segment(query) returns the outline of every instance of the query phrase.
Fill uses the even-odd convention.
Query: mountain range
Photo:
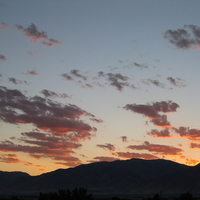
[[[153,195],[157,193],[168,196],[179,195],[186,192],[190,192],[194,195],[200,195],[200,164],[195,166],[188,166],[171,161],[161,159],[153,160],[131,159],[129,160],[119,160],[111,162],[100,162],[81,165],[73,168],[65,169],[61,169],[35,176],[30,176],[29,174],[21,172],[6,172],[0,171],[0,195],[8,195],[13,194],[17,195],[21,194],[26,195],[34,194],[37,195],[41,192],[57,191],[59,189],[73,189],[76,187],[84,187],[91,193],[94,195],[127,195],[142,196]]]

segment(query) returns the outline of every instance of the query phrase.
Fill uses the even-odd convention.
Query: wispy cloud
[[[159,80],[153,79],[143,79],[142,82],[147,85],[153,84],[152,85],[162,88],[165,88],[165,84],[160,82]]]
[[[143,64],[139,64],[135,62],[133,63],[134,65],[135,66],[139,68],[148,68],[148,66]]]
[[[40,75],[35,71],[37,70],[27,70],[29,71],[25,74],[36,75]]]
[[[180,87],[185,87],[186,85],[184,80],[179,78],[167,77],[167,80],[174,86],[179,87],[182,88]]]
[[[28,82],[26,81],[17,80],[16,78],[12,77],[8,78],[8,80],[14,84],[17,84],[15,85],[20,84],[28,84]]]
[[[115,150],[115,146],[109,143],[107,143],[103,145],[99,144],[98,144],[95,146],[102,148],[106,150],[114,151]]]
[[[141,145],[130,145],[127,147],[128,149],[137,150],[146,150],[150,152],[153,152],[155,156],[156,155],[182,155],[183,151],[181,148],[174,147],[172,146],[156,144],[152,144],[147,141],[146,141]]]
[[[47,98],[53,98],[57,97],[64,98],[70,98],[70,96],[65,93],[56,93],[52,91],[45,89],[40,92]]]
[[[153,159],[157,159],[160,158],[156,156],[148,153],[142,153],[126,152],[115,152],[115,153],[118,157],[130,159],[132,158],[136,158],[149,160]]]
[[[8,27],[7,23],[3,22],[2,21],[0,28],[0,30],[2,30]]]

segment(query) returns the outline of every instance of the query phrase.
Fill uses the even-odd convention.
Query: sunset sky
[[[0,0],[0,167],[1,171],[21,171],[36,175],[62,168],[68,168],[92,162],[122,160],[133,158],[150,159],[166,159],[189,165],[196,165],[200,160],[200,29],[200,1],[172,0],[78,0]]]

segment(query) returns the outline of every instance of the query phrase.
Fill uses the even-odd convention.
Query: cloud
[[[145,79],[141,81],[143,82],[143,83],[147,85],[153,84],[154,85],[161,88],[165,88],[165,85],[159,81],[154,79]]]
[[[100,162],[104,161],[108,162],[112,162],[116,160],[120,160],[118,158],[105,156],[98,156],[93,158],[94,160],[88,162]]]
[[[167,80],[174,86],[178,87],[182,88],[180,87],[185,87],[186,86],[183,79],[177,78],[176,79],[171,77],[167,77]]]
[[[148,66],[141,64],[139,64],[135,62],[133,63],[136,67],[141,68],[148,68]]]
[[[200,130],[198,129],[190,129],[189,127],[185,127],[181,126],[178,128],[173,128],[174,131],[178,134],[179,134],[180,137],[187,138],[190,140],[195,141],[200,141]]]
[[[141,153],[127,152],[115,152],[117,156],[124,158],[130,159],[133,158],[144,159],[149,160],[153,159],[157,159],[160,158],[156,156],[151,154],[145,153]]]
[[[49,47],[53,46],[55,44],[61,44],[63,43],[58,41],[58,40],[51,38],[50,39],[45,31],[39,31],[36,26],[35,24],[31,23],[28,27],[24,27],[20,25],[15,25],[18,30],[23,32],[25,36],[30,37],[31,39],[31,43],[35,43],[39,41],[37,40],[46,40],[40,43]]]
[[[198,143],[190,143],[190,148],[192,149],[196,148],[194,149],[200,149],[200,144]]]
[[[53,43],[45,41],[43,41],[40,43],[46,46],[51,47],[53,46]]]
[[[176,30],[167,30],[164,34],[164,38],[168,40],[169,40],[169,42],[175,46],[180,49],[187,49],[193,47],[194,47],[198,48],[200,44],[200,27],[193,25],[185,25],[184,27]]]
[[[3,22],[1,24],[0,30],[2,30],[8,27],[7,23]]]
[[[157,126],[164,127],[171,127],[170,123],[167,120],[167,116],[165,115],[160,115],[159,112],[167,113],[172,112],[176,112],[176,109],[180,106],[174,102],[170,101],[162,101],[160,102],[153,102],[155,103],[145,105],[141,104],[127,104],[124,108],[124,109],[129,110],[136,113],[142,114],[147,117],[150,118],[152,123]]]
[[[57,40],[52,38],[51,38],[48,40],[52,43],[58,44],[62,44],[63,43]]]
[[[69,72],[71,73],[64,73],[60,75],[67,80],[74,80],[74,78],[78,78],[83,80],[86,81],[87,79],[87,77],[81,74],[80,75],[80,71],[75,69],[74,69]]]
[[[114,151],[115,150],[115,146],[109,143],[104,144],[106,145],[100,145],[102,144],[95,145],[98,147],[102,148],[106,150]]]
[[[17,90],[10,90],[5,87],[0,87],[0,99],[1,97],[0,106],[0,120],[7,123],[18,124],[32,124],[41,130],[49,131],[52,133],[60,134],[73,133],[77,133],[78,138],[82,139],[86,137],[87,135],[90,139],[91,135],[87,133],[91,131],[96,131],[96,129],[88,124],[84,123],[80,118],[82,115],[95,117],[93,115],[83,110],[75,105],[64,105],[54,101],[37,96],[31,97],[27,97]]]
[[[154,137],[166,138],[170,138],[173,137],[170,132],[168,128],[164,128],[166,129],[159,131],[155,129],[153,129],[149,132],[147,134]]]
[[[171,122],[168,122],[167,117],[166,115],[160,115],[160,117],[159,118],[155,118],[150,120],[153,124],[159,127],[171,127],[173,126],[169,123]]]
[[[36,51],[27,51],[27,53],[31,56],[33,56],[37,53],[39,52]]]
[[[19,160],[17,155],[15,154],[3,154],[1,155],[0,156],[0,162],[10,163],[14,164],[19,163],[22,161],[20,160]]]
[[[31,39],[31,43],[34,43],[41,39],[48,39],[48,37],[46,33],[47,32],[41,31],[39,31],[36,26],[32,23],[30,24],[32,25],[30,25],[26,28],[20,25],[16,25],[16,28],[20,31],[24,32],[25,36],[30,37]]]
[[[99,119],[94,117],[89,119],[92,120],[92,121],[97,123],[101,123],[105,122],[101,119]]]
[[[26,74],[34,75],[38,75],[38,73],[34,70],[29,70]]]
[[[0,60],[2,61],[6,61],[7,60],[5,56],[2,54],[0,54]]]
[[[127,147],[128,149],[139,150],[146,150],[150,152],[154,152],[154,155],[181,155],[183,151],[182,149],[171,146],[156,144],[151,144],[147,141],[146,141],[141,145],[130,145]]]
[[[71,70],[70,74],[75,77],[82,78],[80,79],[87,80],[87,77],[80,74],[79,71],[80,70],[73,69],[75,70]]]
[[[64,93],[59,94],[61,93],[56,93],[52,91],[44,89],[44,90],[41,91],[42,94],[47,98],[52,98],[50,97],[56,98],[54,97],[66,98],[70,98],[70,96]]]
[[[114,87],[119,91],[121,92],[122,91],[124,87],[130,87],[135,89],[135,87],[127,82],[129,79],[129,77],[125,76],[121,75],[123,74],[117,73],[105,73],[101,71],[98,72],[98,77],[105,78],[106,78],[106,79],[110,85]]]
[[[198,164],[199,164],[199,160],[193,159],[186,159],[185,164],[188,165],[194,166]]]
[[[24,84],[22,83],[27,84],[28,84],[27,81],[24,81],[18,80],[12,77],[8,78],[8,80],[14,84],[17,84],[15,85],[20,84]]]
[[[121,138],[123,142],[127,142],[127,136],[122,136],[119,138]]]

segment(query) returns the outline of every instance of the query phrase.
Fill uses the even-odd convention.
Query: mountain
[[[0,172],[0,194],[39,194],[39,192],[45,192],[56,191],[59,189],[66,189],[64,188],[72,189],[76,187],[84,187],[91,193],[94,195],[140,195],[142,196],[147,195],[153,195],[162,192],[163,195],[180,195],[181,193],[190,192],[194,195],[200,195],[200,165],[192,166],[183,165],[172,161],[159,159],[154,160],[131,159],[122,161],[118,160],[113,162],[100,162],[82,165],[73,168],[65,169],[61,169],[51,172],[42,174],[38,176],[31,176],[25,173],[19,172]]]

